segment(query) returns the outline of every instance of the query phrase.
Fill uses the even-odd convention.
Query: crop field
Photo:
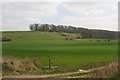
[[[105,42],[105,40],[103,39],[81,39],[65,40],[65,37],[55,32],[3,32],[2,35],[4,37],[10,38],[11,40],[12,41],[2,43],[2,53],[3,57],[6,56],[11,56],[18,57],[24,59],[28,58],[33,59],[35,59],[39,64],[44,65],[48,65],[48,59],[51,59],[52,63],[52,65],[59,65],[57,66],[66,65],[83,65],[95,63],[107,62],[116,61],[118,58],[118,41],[116,40],[112,40],[109,42]]]

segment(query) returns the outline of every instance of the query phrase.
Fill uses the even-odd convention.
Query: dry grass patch
[[[37,65],[35,60],[24,60],[13,57],[4,57],[3,60],[2,65],[3,71],[17,71],[30,70],[36,70],[37,69]]]

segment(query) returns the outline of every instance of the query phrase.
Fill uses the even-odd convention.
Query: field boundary
[[[57,74],[53,74],[39,75],[10,75],[6,76],[8,75],[2,77],[5,78],[49,78],[60,77],[63,76],[61,77],[65,78],[63,77],[67,75],[68,77],[64,77],[66,78],[72,78],[70,77],[69,76],[70,75],[78,74],[82,73],[80,74],[85,73],[90,73],[91,72],[104,70],[108,68],[116,68],[118,67],[118,63],[117,62],[113,62],[107,65],[103,66],[102,66],[92,69],[85,70],[79,69],[78,71],[74,72],[63,73]],[[84,78],[89,77],[91,76],[84,74],[86,75],[80,76],[78,77],[80,78]],[[108,69],[108,70],[109,70],[110,69]],[[119,69],[117,69],[117,70],[118,70]],[[75,76],[75,78],[76,78],[76,77]],[[106,78],[106,77],[105,76],[105,78]]]

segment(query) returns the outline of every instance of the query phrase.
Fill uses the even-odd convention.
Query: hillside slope
[[[26,40],[32,41],[32,40],[36,41],[37,40],[57,40],[65,38],[63,37],[57,33],[53,32],[5,32],[1,35],[4,37],[6,37],[10,38],[15,41]]]

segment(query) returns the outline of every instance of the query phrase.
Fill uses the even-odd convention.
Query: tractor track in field
[[[85,70],[79,69],[78,71],[74,72],[62,73],[56,74],[52,74],[38,75],[29,75],[25,74],[21,75],[11,75],[3,76],[3,78],[50,78],[59,77],[66,78],[70,78],[72,77],[68,75],[81,74],[79,73],[83,74],[81,73],[87,73],[92,72],[98,70],[100,70],[112,67],[113,66],[118,66],[118,62],[117,64],[115,63],[110,63],[109,65],[101,66],[96,68]],[[81,75],[83,76],[79,76],[79,78],[84,78],[90,75]],[[66,76],[68,77],[65,77]]]
[[[24,75],[26,74],[20,75],[15,75],[3,76],[3,78],[51,78],[57,77],[61,77],[65,78],[63,77],[68,78],[69,78],[69,75],[72,75],[82,73],[88,73],[86,72],[82,72],[76,71],[78,72],[71,72],[65,73],[53,74],[39,75]],[[83,77],[85,76],[80,76]],[[67,77],[65,77],[66,75]]]

